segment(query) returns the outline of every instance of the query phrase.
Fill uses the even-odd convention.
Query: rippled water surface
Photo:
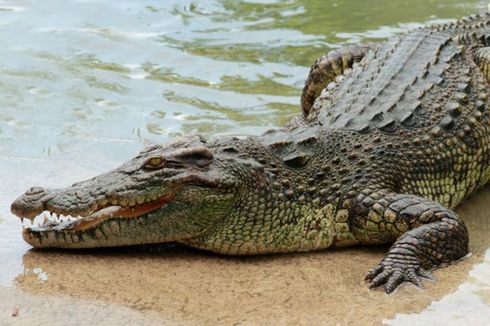
[[[0,0],[0,194],[0,295],[10,299],[0,302],[0,326],[19,307],[19,319],[27,306],[35,306],[49,299],[56,305],[58,300],[92,309],[95,322],[103,320],[104,312],[96,309],[114,302],[100,293],[113,286],[109,279],[98,290],[90,289],[79,292],[68,290],[69,279],[52,276],[65,267],[60,261],[78,267],[93,265],[99,275],[111,273],[111,265],[83,255],[52,256],[31,251],[20,237],[21,224],[9,212],[9,203],[26,188],[33,185],[58,186],[91,176],[116,166],[133,155],[149,142],[164,142],[177,135],[196,133],[217,136],[228,134],[256,134],[283,124],[299,112],[299,96],[311,62],[326,51],[350,43],[381,40],[427,23],[437,23],[472,13],[485,5],[485,1],[386,0],[344,1],[307,0],[125,1],[76,0],[54,1]],[[137,320],[151,324],[156,320],[194,323],[198,321],[226,323],[260,321],[243,317],[240,309],[233,310],[227,319],[200,318],[196,314],[186,319],[177,313],[167,314],[162,307],[135,304],[129,295],[115,301],[114,320]],[[488,280],[475,282],[478,303],[487,306],[490,301]],[[203,260],[184,252],[185,270],[213,265],[209,257]],[[341,261],[350,255],[364,255],[372,257],[367,266],[379,259],[381,252],[346,251],[331,259]],[[280,258],[265,263],[261,260],[248,262],[253,270],[242,274],[263,272],[265,264],[280,263]],[[128,277],[141,275],[141,271],[117,255]],[[34,310],[40,321],[53,322],[48,309]],[[137,264],[149,264],[148,269],[161,270],[153,256]],[[151,293],[151,285],[138,302],[151,301],[158,293]],[[427,293],[421,293],[428,303],[401,313],[413,313],[421,310],[431,302]],[[298,268],[295,259],[309,259],[288,257],[286,268]],[[93,283],[78,275],[81,289]],[[402,315],[394,323],[412,322],[409,315]],[[301,317],[298,304],[288,311]],[[364,287],[359,273],[353,286]],[[482,253],[490,244],[484,242],[476,251]],[[465,281],[463,276],[454,285],[448,293]],[[370,319],[392,318],[394,313]],[[20,321],[29,323],[33,313]],[[292,321],[316,320],[290,317]],[[288,307],[287,302],[277,303],[278,307]],[[484,264],[483,271],[490,274],[490,268]],[[341,287],[343,283],[337,282],[329,287]],[[328,255],[324,264],[332,264]],[[225,296],[234,305],[233,296]],[[175,275],[183,275],[177,268]],[[75,319],[82,315],[70,314]]]

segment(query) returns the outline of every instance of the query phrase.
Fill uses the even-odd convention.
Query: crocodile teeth
[[[31,220],[27,218],[23,218],[22,221],[22,223],[24,228],[28,228],[32,227],[33,224]]]
[[[49,218],[48,216],[49,221],[56,222],[56,224],[59,220],[58,219],[58,215],[55,213],[51,213],[53,214],[50,214]]]
[[[64,224],[64,225],[72,223],[84,218],[80,216],[73,217],[75,216],[58,214],[46,211],[41,214],[37,216],[33,219],[23,218],[21,222],[26,229],[40,228],[45,227],[55,227]]]
[[[110,202],[119,202],[120,205],[107,206],[109,200],[101,200],[94,204],[92,203],[89,210],[81,212],[82,216],[78,216],[66,215],[49,211],[44,211],[32,220],[24,219],[22,221],[24,228],[32,230],[36,229],[41,231],[52,230],[64,230],[68,229],[78,231],[93,227],[105,220],[112,218],[132,218],[147,214],[161,207],[167,203],[173,198],[172,194],[167,194],[161,196],[154,200],[149,196],[142,196],[129,199],[110,200]],[[106,207],[100,205],[104,203]]]
[[[68,216],[60,215],[59,218],[59,220],[61,223],[69,221],[69,217]]]
[[[49,220],[46,215],[47,214],[42,214],[35,217],[32,222],[32,225],[36,227],[44,225],[44,223],[48,220]]]

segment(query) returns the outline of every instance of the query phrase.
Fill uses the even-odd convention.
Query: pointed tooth
[[[129,201],[129,206],[135,206],[136,204],[136,202],[134,198],[131,198]]]
[[[156,200],[158,197],[158,195],[154,193],[153,193],[149,195],[150,199],[152,200]]]
[[[111,204],[112,205],[117,206],[119,203],[118,199],[112,199],[110,200]]]
[[[30,219],[24,218],[22,219],[22,223],[24,227],[24,228],[28,228],[32,226],[32,221]]]
[[[128,200],[124,199],[121,199],[119,202],[121,206],[128,206]]]
[[[50,214],[43,213],[45,214],[41,215],[40,219],[39,220],[39,226],[43,226],[48,220],[49,222]]]

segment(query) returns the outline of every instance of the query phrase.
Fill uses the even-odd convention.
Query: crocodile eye
[[[147,160],[144,165],[145,168],[150,169],[155,169],[162,168],[164,163],[164,159],[162,157],[156,156],[158,157],[152,157]]]

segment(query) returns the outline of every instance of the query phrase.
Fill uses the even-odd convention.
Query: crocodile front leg
[[[301,103],[303,114],[306,117],[309,113],[312,106],[315,100],[320,94],[323,89],[338,76],[343,74],[346,69],[352,68],[353,64],[362,60],[362,58],[374,47],[373,43],[368,45],[356,45],[328,52],[327,54],[317,59],[311,67],[309,74],[304,86],[301,98]]]
[[[476,62],[482,71],[488,82],[490,83],[490,47],[483,47],[475,50],[474,54],[473,54],[475,62]]]
[[[468,252],[468,234],[464,222],[452,211],[435,202],[417,196],[391,193],[386,191],[379,191],[359,196],[357,203],[353,207],[351,222],[352,233],[361,243],[372,244],[385,243],[397,238],[382,261],[367,273],[366,280],[370,282],[370,288],[384,285],[386,293],[391,293],[404,281],[410,282],[418,286],[422,286],[422,278],[430,277],[429,270],[451,263],[465,256]]]

